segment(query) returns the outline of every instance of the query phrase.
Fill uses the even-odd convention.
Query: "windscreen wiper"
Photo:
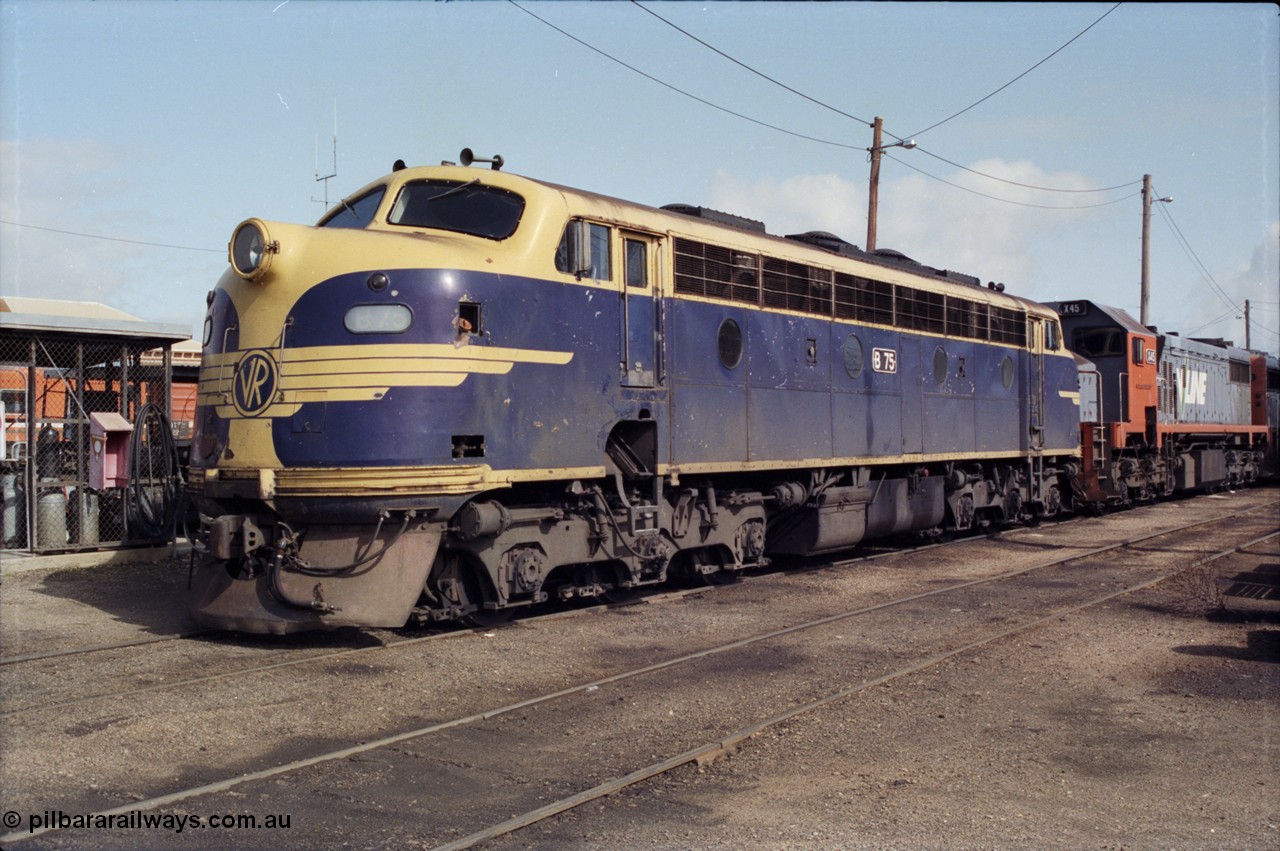
[[[456,194],[466,189],[479,183],[479,179],[474,179],[466,183],[454,187],[439,194],[429,197],[427,200],[431,202]]]

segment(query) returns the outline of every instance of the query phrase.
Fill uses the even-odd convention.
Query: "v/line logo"
[[[1187,367],[1179,367],[1179,376],[1180,400],[1184,405],[1205,405],[1207,401],[1208,373],[1200,370],[1193,370]]]

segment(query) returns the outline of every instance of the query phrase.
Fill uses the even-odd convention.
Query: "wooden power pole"
[[[879,175],[882,152],[882,131],[883,119],[878,116],[874,118],[873,129],[873,144],[870,150],[871,157],[866,247],[867,252],[874,252],[876,245],[876,237]]]
[[[1151,175],[1145,174],[1143,178],[1142,196],[1143,200],[1142,231],[1141,283],[1140,302],[1140,321],[1143,326],[1148,326],[1150,322],[1149,312],[1150,292],[1149,268],[1150,242],[1150,221],[1152,202],[1172,203],[1173,197],[1152,198],[1152,190]]]
[[[1144,327],[1149,325],[1149,309],[1150,295],[1149,264],[1151,199],[1151,175],[1145,173],[1143,177],[1142,198],[1143,206],[1142,221],[1141,269],[1140,288],[1140,322]]]

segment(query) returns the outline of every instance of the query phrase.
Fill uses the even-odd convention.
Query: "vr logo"
[[[237,411],[245,417],[255,417],[264,412],[274,399],[278,375],[274,360],[265,351],[254,351],[245,356],[237,367],[233,382],[233,402]]]

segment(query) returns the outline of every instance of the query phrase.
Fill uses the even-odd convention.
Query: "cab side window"
[[[1060,328],[1057,322],[1052,320],[1046,320],[1044,325],[1045,345],[1045,349],[1049,351],[1058,351],[1061,347],[1061,339]]]
[[[647,275],[646,244],[640,240],[624,239],[624,264],[625,282],[627,287],[643,289],[648,285]]]
[[[581,220],[571,220],[567,225],[556,252],[555,265],[558,271],[573,274],[579,278],[587,277],[599,280],[611,279],[612,273],[610,246],[610,227]]]

